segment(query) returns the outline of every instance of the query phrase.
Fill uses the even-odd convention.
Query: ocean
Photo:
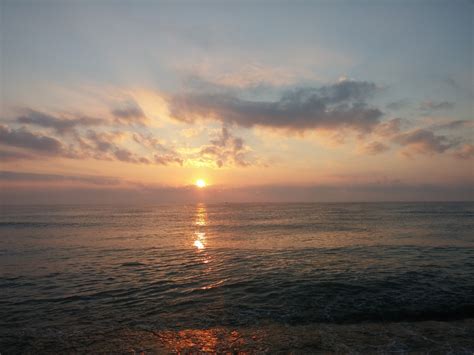
[[[395,324],[403,324],[414,332],[446,332],[445,326],[456,325],[448,329],[464,329],[455,335],[462,347],[454,350],[470,352],[474,349],[472,339],[474,307],[474,203],[295,203],[291,204],[212,204],[149,206],[2,206],[0,221],[0,353],[126,351],[160,352],[193,350],[214,352],[228,349],[242,349],[251,352],[268,352],[298,349],[304,353],[314,350],[350,351],[351,347],[339,349],[324,345],[322,334],[337,334],[343,340],[363,328],[370,334]],[[401,341],[401,333],[393,330],[393,336],[380,346],[410,351],[413,343]],[[295,346],[274,348],[268,334],[292,335]],[[227,348],[217,348],[225,342]]]

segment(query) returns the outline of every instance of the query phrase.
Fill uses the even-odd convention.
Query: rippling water
[[[30,207],[3,207],[0,219],[0,327],[3,337],[34,330],[61,329],[71,330],[133,327],[161,329],[202,328],[218,326],[245,326],[268,322],[296,325],[310,324],[315,322],[350,323],[364,321],[458,319],[474,316],[474,203],[373,203],[367,204],[239,204],[133,207],[82,206]]]

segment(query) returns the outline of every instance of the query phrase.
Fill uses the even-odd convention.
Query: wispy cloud
[[[376,141],[372,142],[370,142],[360,147],[359,151],[366,154],[373,155],[383,153],[389,150],[390,148],[386,144]]]
[[[429,101],[424,101],[419,104],[419,110],[424,111],[425,111],[448,110],[454,108],[454,104],[453,102],[445,101],[433,101],[427,100]]]
[[[38,126],[55,129],[59,133],[65,133],[71,131],[77,127],[82,127],[95,126],[100,125],[105,123],[103,119],[82,116],[70,118],[62,118],[49,114],[29,109],[25,114],[18,117],[17,120],[19,123]]]
[[[65,155],[64,145],[58,140],[52,137],[33,133],[23,128],[17,129],[12,129],[4,125],[0,125],[0,144],[32,150],[38,154],[57,155]]]
[[[139,144],[153,152],[153,161],[158,164],[163,165],[167,165],[173,163],[183,164],[183,157],[172,147],[168,147],[162,142],[158,139],[149,134],[148,135],[135,132],[132,136],[134,141]]]
[[[411,131],[398,134],[393,139],[394,142],[404,147],[403,154],[410,156],[417,154],[427,154],[442,153],[456,145],[455,143],[450,140],[447,136],[435,134],[431,131],[423,129],[416,129]]]
[[[121,104],[116,108],[112,109],[111,112],[117,122],[121,124],[145,124],[148,120],[146,116],[141,108],[135,101],[129,100],[129,101]]]
[[[119,185],[121,182],[121,180],[117,178],[100,176],[79,176],[65,175],[53,174],[31,173],[26,172],[4,171],[0,171],[0,182],[26,182],[30,183],[43,182],[57,182],[61,181],[70,182],[77,182],[84,183],[92,185]]]
[[[433,126],[434,129],[453,129],[474,128],[474,120],[451,120],[447,122],[439,124]]]
[[[359,153],[373,155],[399,149],[405,155],[411,157],[420,154],[442,154],[448,151],[457,157],[469,156],[469,148],[458,148],[461,143],[469,143],[468,139],[454,139],[451,132],[442,135],[436,134],[437,130],[455,130],[472,127],[472,120],[453,120],[435,124],[414,126],[410,119],[394,118],[385,118],[381,109],[369,102],[382,88],[371,82],[352,80],[345,78],[329,85],[302,87],[246,87],[218,84],[195,78],[187,89],[180,93],[172,95],[159,94],[172,117],[187,126],[185,130],[181,124],[178,131],[190,138],[205,130],[196,127],[204,121],[218,122],[222,127],[208,143],[203,145],[201,136],[194,139],[194,147],[181,140],[162,140],[154,134],[150,122],[138,103],[133,99],[121,99],[116,103],[109,102],[103,117],[74,112],[52,113],[25,108],[22,114],[9,121],[12,126],[0,125],[0,143],[5,149],[0,154],[1,161],[30,160],[42,158],[61,157],[76,159],[93,159],[152,165],[192,165],[196,162],[211,167],[235,166],[240,167],[259,164],[258,152],[246,145],[243,138],[234,136],[231,131],[238,128],[269,128],[278,134],[291,135],[310,131],[322,137],[330,137],[330,141],[342,145],[356,137]],[[426,111],[451,108],[453,103],[446,101],[437,102],[427,101],[420,105]],[[407,103],[402,100],[391,103],[396,106]]]
[[[60,114],[43,112],[27,108],[22,110],[22,114],[9,121],[12,126],[0,125],[0,146],[17,148],[13,153],[12,149],[5,149],[0,156],[1,161],[32,160],[41,158],[62,157],[77,159],[90,159],[117,161],[138,164],[151,164],[166,165],[174,163],[183,164],[183,158],[173,149],[162,146],[145,144],[143,140],[130,139],[138,134],[129,133],[129,125],[139,124],[142,131],[147,131],[147,118],[137,103],[131,99],[118,104],[116,108],[111,110],[112,116],[97,118],[75,112],[68,112]],[[146,149],[137,149],[132,143],[136,143]],[[44,129],[40,132],[36,131],[38,127]],[[146,142],[151,142],[151,137]]]
[[[216,137],[210,141],[210,144],[201,147],[199,153],[199,158],[205,160],[209,159],[215,162],[218,167],[222,167],[225,165],[247,166],[251,164],[247,157],[248,149],[245,147],[243,139],[232,135],[228,128],[223,127]]]
[[[382,122],[375,127],[374,132],[377,135],[381,137],[386,138],[391,137],[400,132],[403,121],[401,118],[395,118],[387,121]]]

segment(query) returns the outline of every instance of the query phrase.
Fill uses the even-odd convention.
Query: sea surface
[[[24,339],[57,332],[70,334],[108,330],[153,330],[210,329],[214,327],[253,327],[266,324],[284,325],[290,327],[316,324],[346,324],[411,321],[454,321],[474,317],[474,203],[322,203],[314,204],[209,204],[159,206],[2,206],[0,220],[0,343],[12,350]]]

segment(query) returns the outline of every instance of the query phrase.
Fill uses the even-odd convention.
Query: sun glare
[[[203,249],[204,249],[204,244],[199,240],[195,240],[193,244],[196,248],[200,250]]]
[[[207,184],[206,183],[203,179],[198,179],[195,184],[198,188],[202,188],[206,187]]]

